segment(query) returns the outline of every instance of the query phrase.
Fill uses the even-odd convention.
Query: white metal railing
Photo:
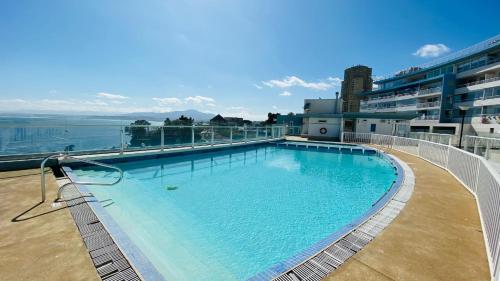
[[[500,274],[500,177],[499,172],[494,169],[486,159],[474,154],[454,147],[446,144],[441,144],[419,139],[415,139],[393,136],[373,134],[344,132],[342,139],[343,142],[348,142],[372,144],[379,144],[382,139],[384,143],[390,143],[392,148],[424,159],[446,170],[460,181],[474,196],[476,200],[481,220],[489,264],[492,280],[500,280]]]
[[[427,132],[410,132],[409,135],[410,138],[419,139],[437,143],[450,145],[455,146],[457,146],[459,142],[459,136],[448,134],[429,133]]]
[[[500,162],[500,138],[495,138],[476,136],[464,136],[463,143],[464,150],[483,157],[488,160],[495,162]]]
[[[198,125],[171,126],[151,125],[34,125],[0,125],[0,159],[43,158],[47,156],[59,153],[72,154],[111,152],[117,152],[122,153],[128,151],[154,149],[164,149],[172,147],[190,147],[223,144],[230,144],[253,141],[277,139],[283,138],[286,133],[286,126],[220,126]]]

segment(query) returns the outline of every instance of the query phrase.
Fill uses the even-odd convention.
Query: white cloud
[[[179,106],[183,104],[183,101],[178,98],[172,97],[173,98],[166,97],[168,98],[151,98],[155,101],[161,106],[167,106],[174,105]]]
[[[246,119],[255,121],[260,120],[266,120],[267,118],[267,113],[263,114],[256,113],[252,112],[248,109],[242,106],[234,106],[226,108],[226,110],[220,113],[223,116],[236,117],[240,117]]]
[[[26,100],[24,99],[0,99],[0,111],[9,112],[53,112],[76,113],[119,113],[142,112],[165,112],[172,111],[172,109],[168,107],[156,106],[146,106],[142,107],[134,105],[123,106],[115,104],[111,106],[107,103],[99,99],[93,100],[67,99],[68,100],[54,99]]]
[[[287,91],[282,92],[284,93],[278,94],[281,96],[292,96],[292,93]]]
[[[226,110],[234,111],[249,110],[245,107],[241,106],[230,106],[232,107],[227,107]]]
[[[275,105],[274,105],[271,107],[275,110],[279,108]]]
[[[101,93],[97,93],[97,96],[101,98],[105,98],[111,100],[117,101],[121,101],[129,98],[127,97],[122,95],[106,93],[104,92],[99,92]]]
[[[281,80],[275,80],[263,81],[262,83],[267,86],[272,88],[276,87],[281,88],[297,87],[301,87],[316,90],[323,90],[321,91],[327,90],[331,88],[340,86],[341,79],[337,77],[328,77],[327,79],[321,80],[317,82],[307,82],[300,78],[296,76],[288,76]]]
[[[152,99],[155,101],[161,106],[177,106],[177,107],[190,104],[192,106],[194,106],[198,108],[207,106],[210,107],[216,107],[215,101],[216,100],[210,97],[201,96],[197,95],[198,96],[190,96],[182,99],[174,97],[159,98],[157,97]]]
[[[259,85],[255,84],[254,83],[254,87],[260,90],[264,88],[263,87]]]
[[[330,81],[331,85],[333,86],[340,87],[342,82],[342,79],[338,77],[328,77],[327,80]]]
[[[437,57],[442,55],[451,51],[451,49],[445,45],[443,44],[426,44],[419,48],[413,55],[425,58],[432,57]]]
[[[190,96],[184,99],[187,103],[191,103],[200,105],[201,104],[205,102],[214,104],[215,100],[213,98],[201,96],[197,95],[199,96]]]

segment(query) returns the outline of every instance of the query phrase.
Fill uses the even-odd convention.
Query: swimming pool
[[[219,151],[121,163],[115,164],[124,170],[125,176],[121,183],[112,187],[87,186],[121,229],[166,280],[245,280],[281,261],[288,259],[365,214],[380,197],[389,189],[396,178],[395,170],[389,161],[376,155],[367,155],[295,149],[274,144]],[[116,174],[94,167],[73,168],[73,174],[82,180],[94,180],[98,178],[114,178]]]

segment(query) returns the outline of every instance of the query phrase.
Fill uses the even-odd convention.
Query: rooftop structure
[[[357,94],[363,92],[372,90],[372,69],[366,66],[358,65],[345,69],[344,74],[344,79],[342,82],[341,95],[342,93],[342,112],[359,112],[360,98]]]

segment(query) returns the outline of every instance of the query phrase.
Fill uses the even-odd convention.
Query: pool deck
[[[409,164],[416,176],[416,184],[412,198],[396,219],[385,230],[363,249],[327,278],[327,280],[490,280],[489,272],[484,242],[477,208],[474,198],[456,179],[444,170],[416,157],[395,151],[390,152]],[[39,169],[0,173],[0,280],[100,280],[69,211],[65,207],[52,208],[51,203],[56,197],[57,186],[54,177],[47,173],[47,202],[40,205]]]
[[[56,197],[57,185],[52,174],[47,173],[47,201],[42,205],[40,191],[40,169],[0,172],[0,280],[100,280],[86,248],[69,211],[63,206],[54,209],[51,204]]]
[[[491,280],[479,215],[474,197],[451,175],[444,170],[428,162],[414,156],[392,150],[389,152],[404,161],[412,168],[416,177],[416,182],[413,195],[399,215],[385,230],[361,251],[355,255],[342,266],[327,277],[327,280],[468,280]]]

